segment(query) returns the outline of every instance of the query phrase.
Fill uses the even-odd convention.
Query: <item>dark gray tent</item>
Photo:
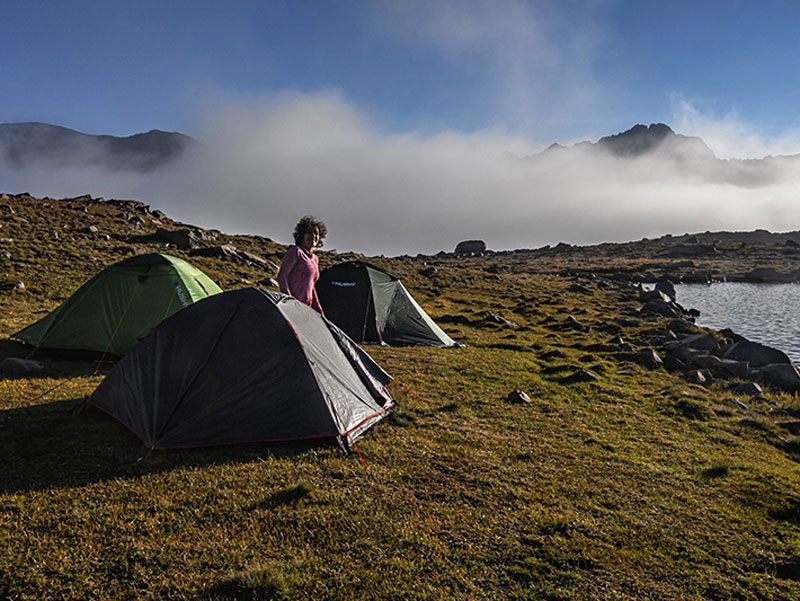
[[[334,437],[342,444],[352,444],[366,429],[387,415],[394,404],[386,388],[391,379],[368,355],[318,312],[289,296],[253,288],[246,288],[219,294],[193,304],[164,321],[121,359],[92,395],[89,403],[118,419],[152,449]]]
[[[399,280],[373,265],[363,262],[356,261],[336,264],[322,272],[316,286],[320,302],[327,317],[357,342],[385,343],[391,345],[422,345],[442,347],[459,346],[427,314],[413,298]]]

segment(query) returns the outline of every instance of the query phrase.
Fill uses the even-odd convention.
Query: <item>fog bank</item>
[[[108,198],[129,198],[143,201],[176,219],[232,233],[260,234],[288,244],[295,221],[306,213],[325,220],[329,231],[327,247],[376,254],[395,255],[451,251],[460,240],[480,237],[493,249],[531,248],[561,242],[588,244],[709,230],[800,229],[797,201],[798,170],[796,161],[779,161],[754,170],[753,165],[723,165],[692,160],[676,161],[657,154],[650,158],[618,159],[579,149],[536,156],[547,144],[518,138],[499,131],[386,134],[336,93],[312,95],[286,94],[267,99],[232,102],[209,111],[194,134],[204,145],[165,169],[145,175],[90,169],[21,169],[0,163],[0,191],[66,197],[87,193]]]

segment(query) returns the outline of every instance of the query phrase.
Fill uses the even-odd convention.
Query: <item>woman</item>
[[[327,230],[323,222],[317,220],[311,216],[304,216],[297,224],[293,233],[295,244],[289,247],[283,258],[277,277],[281,292],[291,295],[324,315],[315,288],[315,284],[319,277],[318,257],[314,253],[314,248],[322,246]]]

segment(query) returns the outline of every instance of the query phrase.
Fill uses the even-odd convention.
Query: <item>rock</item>
[[[729,398],[724,401],[729,405],[733,406],[739,409],[747,411],[750,408],[744,403],[736,398]]]
[[[583,369],[580,369],[568,376],[561,379],[560,382],[563,384],[570,384],[584,382],[592,382],[598,380],[598,376],[591,372]]]
[[[655,286],[655,290],[667,296],[669,300],[676,302],[676,291],[674,285],[669,281],[658,281]]]
[[[755,283],[784,283],[788,282],[792,279],[789,274],[780,273],[773,269],[769,268],[757,268],[743,275],[744,281]]]
[[[275,279],[271,278],[266,278],[258,282],[259,287],[260,286],[264,286],[269,287],[279,288],[279,284]]]
[[[500,314],[496,314],[490,311],[485,311],[483,320],[487,322],[494,323],[516,327],[519,325],[514,322],[507,319]]]
[[[16,281],[12,283],[4,284],[0,285],[0,290],[5,291],[10,291],[14,292],[23,290],[26,288],[25,284],[21,281]]]
[[[569,286],[568,291],[577,292],[582,294],[586,294],[588,295],[594,293],[591,289],[586,286],[576,283]]]
[[[0,364],[0,373],[15,374],[25,374],[37,372],[43,370],[45,366],[40,362],[19,358],[5,358]]]
[[[558,329],[563,330],[571,330],[582,331],[587,330],[587,326],[578,321],[574,316],[568,315],[564,320],[557,325]]]
[[[98,228],[94,225],[90,225],[81,230],[85,233],[96,233],[98,232]]]
[[[244,251],[239,252],[240,259],[251,265],[253,265],[263,269],[268,269],[270,264],[274,265],[275,264],[257,255]]]
[[[745,362],[728,359],[722,359],[714,355],[704,354],[696,355],[689,358],[689,365],[702,367],[707,369],[719,377],[727,378],[732,377],[743,378],[747,377],[749,370],[749,364]]]
[[[689,320],[680,318],[682,319],[673,319],[668,323],[667,327],[674,332],[680,333],[691,334],[696,333],[697,328],[693,322]]]
[[[790,421],[786,422],[781,422],[776,424],[785,429],[795,436],[800,435],[800,421]]]
[[[431,266],[419,271],[419,273],[424,276],[429,278],[436,274],[439,270],[435,266]]]
[[[683,277],[683,283],[702,283],[706,284],[712,282],[712,275],[710,271],[696,271],[685,274]]]
[[[181,249],[196,249],[203,246],[201,236],[193,230],[186,229],[176,230],[167,230],[159,227],[154,235],[149,236],[150,240],[169,243]]]
[[[756,370],[750,373],[768,385],[788,393],[793,393],[800,392],[800,372],[794,364],[790,363],[775,363],[761,366]]]
[[[641,307],[638,311],[643,315],[660,315],[668,317],[683,317],[683,311],[679,305],[670,301],[660,300],[651,300]]]
[[[762,388],[757,383],[753,382],[748,382],[737,386],[732,390],[733,394],[751,397],[756,397],[761,396],[762,392]]]
[[[682,360],[674,355],[668,355],[664,360],[664,368],[671,372],[685,371],[687,366],[685,361]]]
[[[523,391],[519,389],[515,389],[508,395],[507,400],[513,403],[522,403],[531,404],[532,402],[528,394]]]
[[[191,256],[203,256],[221,258],[230,258],[239,259],[239,255],[235,246],[227,244],[225,245],[193,249],[190,253]]]
[[[454,253],[458,255],[469,254],[475,254],[484,253],[487,249],[485,241],[480,240],[468,240],[459,242],[455,248]]]
[[[0,257],[11,260],[12,256],[10,252],[4,249],[0,249]]]
[[[448,314],[437,318],[436,321],[440,323],[468,324],[472,322],[464,315],[456,315]]]
[[[543,353],[540,358],[544,360],[548,360],[556,358],[565,358],[566,354],[562,351],[558,349],[556,349]]]
[[[791,364],[790,360],[786,354],[779,350],[742,338],[742,339],[729,346],[724,353],[723,357],[729,359],[748,362],[751,368],[755,369],[772,364]]]
[[[700,369],[698,370],[693,370],[686,372],[684,376],[686,380],[692,383],[708,387],[713,383],[713,378],[710,372],[705,369]]]
[[[634,354],[633,359],[637,364],[653,369],[656,369],[663,366],[663,361],[656,351],[653,349],[645,349]]]
[[[720,254],[720,252],[714,245],[700,244],[679,244],[669,249],[669,250],[663,254],[668,257],[695,257],[713,254]]]

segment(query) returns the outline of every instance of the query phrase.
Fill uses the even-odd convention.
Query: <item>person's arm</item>
[[[277,280],[281,291],[285,294],[289,295],[291,294],[289,286],[288,277],[297,262],[297,249],[294,247],[290,247],[284,256],[277,276]]]

